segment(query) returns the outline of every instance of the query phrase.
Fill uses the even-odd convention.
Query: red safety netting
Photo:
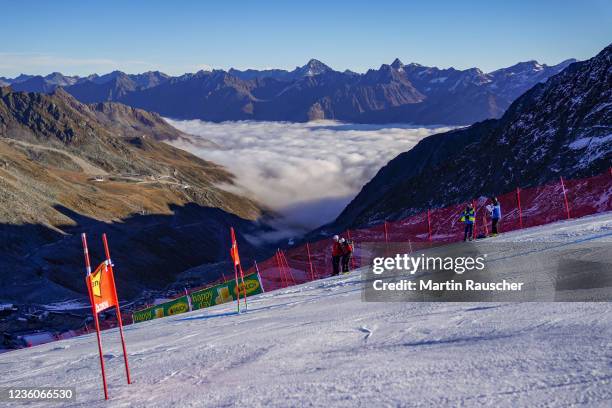
[[[497,197],[502,209],[502,218],[497,227],[500,233],[546,224],[570,218],[575,218],[612,210],[612,169],[603,174],[584,179],[568,180],[563,179],[541,186],[524,189],[519,188]],[[421,248],[461,241],[464,236],[464,223],[460,221],[460,215],[468,203],[464,203],[442,208],[436,208],[399,220],[386,222],[366,228],[345,231],[342,236],[355,241],[355,251],[350,266],[356,268],[361,267],[360,262],[368,257],[361,256],[360,242],[371,242],[392,243],[397,251],[398,245],[405,246],[406,252],[412,252]],[[328,238],[278,252],[277,255],[257,264],[265,291],[282,288],[330,276],[332,271],[331,249],[333,241]],[[490,198],[482,197],[472,200],[475,210],[475,219],[473,237],[488,236],[491,231],[491,220],[486,206],[492,203]],[[255,272],[255,268],[250,268],[248,273]]]
[[[565,180],[565,184],[571,217],[576,218],[592,214],[608,211],[612,209],[612,183],[609,182],[612,177],[612,170],[611,173],[607,173],[585,179],[571,180]]]
[[[603,174],[583,179],[567,180],[563,179],[541,186],[524,189],[519,188],[497,197],[502,208],[502,217],[498,227],[500,233],[551,223],[570,218],[576,218],[612,210],[612,168]],[[467,203],[463,203],[443,208],[431,209],[401,220],[389,221],[366,228],[345,231],[342,236],[355,241],[355,252],[350,264],[351,268],[358,268],[362,259],[366,259],[358,243],[369,242],[393,243],[396,251],[402,245],[407,253],[427,247],[455,242],[463,239],[464,225],[459,218]],[[244,275],[259,272],[264,291],[275,290],[331,276],[332,270],[331,248],[333,243],[330,237],[278,252],[273,256],[250,267]],[[472,201],[475,211],[474,237],[489,235],[491,222],[486,206],[492,202],[489,198],[481,197]],[[57,338],[66,338],[96,331],[90,324],[81,329],[59,334]],[[101,329],[116,327],[118,323],[113,316],[100,322]],[[198,288],[191,288],[194,291],[225,281],[225,277]],[[122,313],[124,324],[131,324],[131,313]],[[183,296],[183,293],[177,293],[176,297]]]

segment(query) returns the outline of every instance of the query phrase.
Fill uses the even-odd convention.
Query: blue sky
[[[466,68],[476,66],[487,71],[531,59],[550,64],[572,57],[584,60],[594,55],[612,41],[612,2],[608,0],[506,1],[428,1],[422,0],[318,1],[128,1],[0,1],[0,76],[14,76],[20,73],[40,74],[58,71],[68,74],[103,73],[118,69],[131,73],[157,69],[173,74],[196,71],[203,68],[294,68],[312,58],[319,59],[336,69],[350,69],[361,72],[399,58],[404,61],[446,67]]]

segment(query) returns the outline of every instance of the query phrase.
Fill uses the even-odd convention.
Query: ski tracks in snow
[[[373,330],[365,326],[362,326],[358,329],[362,332],[365,333],[364,342],[367,342],[368,340],[372,335],[374,333]]]

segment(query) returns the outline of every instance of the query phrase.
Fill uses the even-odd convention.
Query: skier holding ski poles
[[[473,238],[473,227],[475,220],[475,211],[471,203],[468,203],[465,209],[461,214],[460,221],[465,223],[464,233],[464,237],[463,241],[467,241],[468,237],[471,242]]]

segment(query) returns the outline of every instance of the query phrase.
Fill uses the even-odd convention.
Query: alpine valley
[[[302,122],[319,119],[376,124],[395,123],[472,125],[428,137],[384,166],[333,222],[309,236],[402,217],[428,207],[454,204],[473,196],[503,192],[513,185],[533,186],[558,176],[587,176],[605,170],[611,163],[612,107],[612,45],[583,63],[569,60],[551,67],[531,61],[487,73],[475,68],[466,70],[442,69],[395,61],[364,73],[336,71],[315,59],[293,70],[213,70],[173,77],[157,72],[132,75],[117,71],[102,76],[72,77],[56,73],[45,76],[0,77],[0,302],[19,305],[19,317],[0,320],[0,332],[17,333],[82,327],[87,312],[80,232],[88,233],[94,266],[104,258],[99,235],[108,233],[114,262],[125,272],[117,276],[120,297],[132,303],[154,298],[153,293],[182,291],[185,287],[216,279],[228,266],[229,225],[237,227],[241,258],[248,260],[270,255],[268,246],[247,237],[271,231],[270,221],[276,214],[250,197],[236,193],[234,176],[228,169],[164,143],[191,138],[168,124],[162,117],[211,121],[254,120]],[[50,313],[47,305],[80,298],[85,306],[81,313]]]

